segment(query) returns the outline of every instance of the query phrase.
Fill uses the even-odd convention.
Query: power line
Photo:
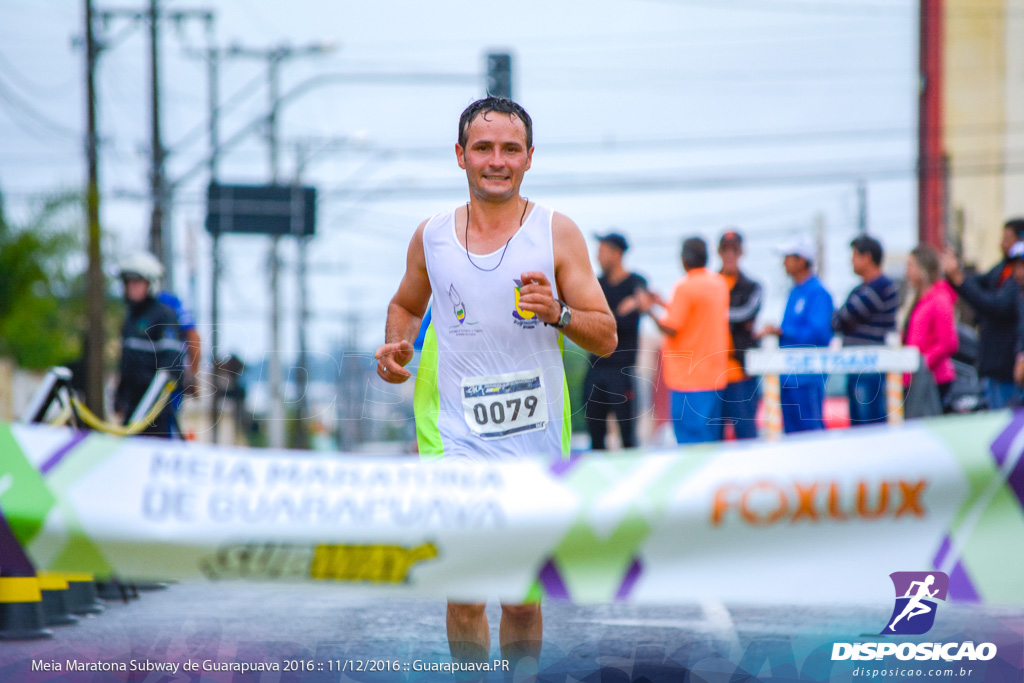
[[[907,15],[917,12],[917,3],[913,2],[897,7],[891,2],[884,4],[826,2],[822,0],[731,0],[724,2],[717,0],[660,0],[666,4],[707,6],[719,10],[773,14],[832,15],[862,16],[868,18],[880,18],[895,15]],[[951,17],[979,17],[1000,18],[1009,15],[1024,14],[1024,7],[1007,7],[1001,4],[995,5],[983,5],[976,3],[969,6],[946,6],[943,11]]]
[[[20,87],[25,91],[29,91],[39,96],[48,97],[55,95],[61,95],[65,94],[69,87],[76,82],[75,79],[71,79],[60,85],[54,86],[45,86],[24,75],[4,53],[0,51],[0,72],[4,73]]]
[[[47,116],[29,102],[20,96],[0,80],[0,100],[6,103],[8,112],[12,114],[12,121],[18,123],[16,116],[28,117],[27,121],[51,134],[68,139],[81,139],[81,132],[57,122]],[[19,126],[28,132],[30,126]],[[35,133],[29,133],[36,137]]]
[[[772,14],[785,14],[798,13],[802,15],[851,15],[869,17],[884,17],[896,14],[905,15],[916,10],[913,5],[907,4],[902,7],[894,6],[892,2],[882,5],[870,4],[865,2],[851,3],[829,2],[822,0],[731,0],[724,2],[717,0],[660,0],[666,4],[706,6],[721,11],[754,12]]]
[[[543,153],[554,152],[589,153],[606,154],[612,152],[633,153],[644,150],[683,147],[695,149],[744,146],[849,141],[857,142],[904,138],[911,139],[917,134],[916,127],[907,125],[867,128],[786,130],[720,134],[704,134],[666,138],[616,138],[539,142],[538,151]],[[308,136],[291,139],[290,143],[314,144],[320,147],[319,154],[342,153],[360,153],[390,157],[413,158],[451,157],[452,151],[449,146],[434,145],[424,146],[388,146],[368,145],[345,136],[335,138]],[[1018,122],[991,122],[948,126],[945,132],[948,136],[965,137],[1016,132],[1024,132],[1024,121]]]

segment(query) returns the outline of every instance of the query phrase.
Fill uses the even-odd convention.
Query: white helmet
[[[119,268],[120,277],[124,278],[130,275],[140,277],[148,282],[151,289],[156,289],[163,274],[163,267],[159,260],[152,254],[148,252],[136,252],[125,257],[121,262]]]

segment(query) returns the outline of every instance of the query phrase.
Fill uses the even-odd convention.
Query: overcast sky
[[[681,239],[698,233],[713,241],[730,225],[748,237],[745,267],[766,284],[770,298],[762,320],[778,320],[788,285],[772,246],[797,233],[811,234],[819,214],[826,228],[825,282],[840,303],[854,283],[846,247],[858,228],[857,178],[866,181],[869,227],[894,254],[912,248],[916,233],[916,3],[909,0],[681,0],[484,3],[441,1],[332,2],[251,0],[163,1],[168,10],[205,6],[216,11],[216,44],[260,48],[328,42],[334,52],[287,61],[281,68],[282,94],[317,74],[463,74],[453,81],[334,81],[293,100],[280,111],[281,178],[294,178],[297,142],[313,146],[301,179],[320,190],[318,236],[311,245],[312,349],[329,353],[347,333],[347,312],[359,314],[358,341],[367,349],[382,341],[385,307],[400,278],[409,237],[421,219],[466,200],[465,183],[453,156],[458,114],[483,92],[484,53],[504,49],[514,54],[514,94],[534,118],[536,152],[522,192],[572,217],[588,236],[615,226],[633,241],[627,262],[665,292],[681,274],[678,256]],[[83,31],[83,2],[67,0],[3,0],[0,13],[0,186],[15,217],[25,216],[34,197],[83,184],[84,74],[83,53],[71,43]],[[102,214],[110,259],[145,246],[148,224],[148,56],[144,27],[121,19],[100,30],[111,42],[99,65]],[[206,156],[206,65],[186,52],[207,45],[202,24],[162,25],[162,119],[170,179],[178,179]],[[222,294],[225,347],[256,363],[268,345],[267,242],[259,237],[224,238],[226,274]],[[200,325],[209,325],[209,241],[203,227],[206,173],[196,173],[177,190],[172,225],[177,267],[175,289],[195,306]],[[222,140],[267,114],[265,63],[233,58],[221,69]],[[262,183],[270,180],[266,141],[257,127],[221,160],[221,182]],[[283,348],[296,348],[295,249],[285,244]]]

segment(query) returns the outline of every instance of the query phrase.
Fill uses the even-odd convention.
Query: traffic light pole
[[[220,395],[219,350],[220,345],[219,312],[219,297],[221,266],[220,231],[215,231],[212,236],[211,262],[211,372],[213,388],[210,413],[210,436],[212,443],[218,443],[218,432],[222,409],[225,403]],[[210,183],[216,183],[218,178],[219,122],[219,52],[212,44],[212,31],[211,43],[207,51],[209,115],[209,134],[210,150],[209,167]]]
[[[86,406],[102,419],[104,412],[103,349],[105,345],[104,326],[104,280],[102,270],[101,237],[99,207],[98,150],[95,77],[98,46],[95,39],[92,0],[85,0],[85,29],[87,116],[86,148],[88,172],[86,200],[88,221],[88,267],[86,279],[88,320],[86,342],[83,351],[85,359],[85,370]]]

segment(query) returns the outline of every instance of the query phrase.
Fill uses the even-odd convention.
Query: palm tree
[[[7,216],[2,195],[0,195],[0,356],[10,357],[22,368],[41,369],[68,362],[79,354],[82,304],[69,270],[79,249],[77,234],[82,233],[81,197],[64,192],[43,198],[24,224],[14,224]]]

